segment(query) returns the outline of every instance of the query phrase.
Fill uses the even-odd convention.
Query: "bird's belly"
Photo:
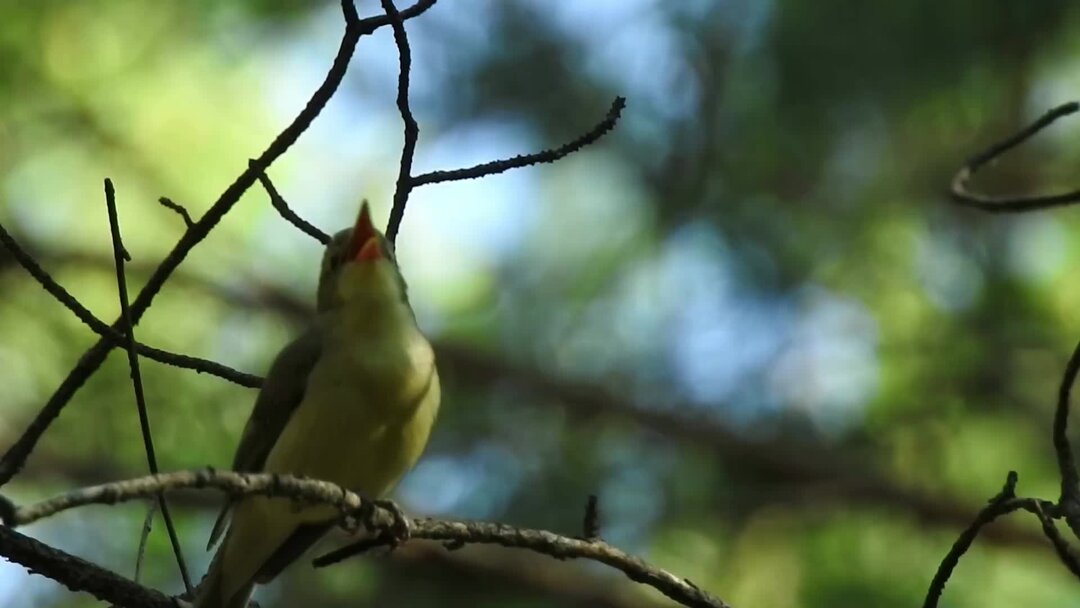
[[[438,380],[433,367],[408,366],[388,383],[397,390],[390,390],[366,380],[373,374],[357,373],[355,362],[337,365],[330,359],[323,368],[314,370],[305,399],[295,412],[268,456],[264,466],[265,471],[301,475],[333,482],[369,497],[385,495],[419,457],[426,442],[439,402]]]

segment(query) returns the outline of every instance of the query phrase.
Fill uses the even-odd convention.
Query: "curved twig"
[[[929,587],[923,604],[924,608],[935,608],[947,582],[962,556],[966,553],[982,528],[999,517],[1023,507],[1023,505],[1015,501],[1015,488],[1017,481],[1017,474],[1010,470],[1002,491],[990,500],[989,504],[981,510],[969,526],[963,532],[943,559]]]
[[[127,338],[115,328],[107,324],[87,309],[46,271],[37,262],[0,223],[0,241],[16,260],[46,291],[67,308],[86,326],[114,346],[126,346]],[[257,388],[261,386],[262,378],[256,375],[245,373],[214,361],[172,352],[135,342],[136,353],[144,357],[171,366],[188,369],[201,373],[207,373],[249,388]]]
[[[960,204],[995,213],[1013,213],[1030,211],[1068,205],[1080,201],[1080,189],[1052,195],[1020,196],[990,196],[972,192],[967,185],[972,176],[980,169],[1009,150],[1021,144],[1057,120],[1080,110],[1080,102],[1068,102],[1050,110],[1034,122],[1008,138],[995,144],[973,156],[955,175],[951,184],[951,194],[954,201]]]
[[[326,246],[332,238],[327,234],[295,213],[277,190],[265,172],[259,170],[257,177],[270,198],[271,204],[278,212],[281,217],[309,236]],[[255,160],[250,160],[251,165],[255,166]]]
[[[430,184],[479,178],[504,172],[513,169],[537,164],[554,162],[595,142],[612,130],[616,125],[625,106],[626,99],[620,96],[614,99],[605,117],[587,133],[557,148],[549,149],[537,153],[517,156],[508,159],[489,162],[462,169],[433,171],[416,176],[411,179],[412,188]]]
[[[374,501],[367,501],[357,494],[329,482],[265,473],[254,474],[204,469],[147,476],[79,489],[29,506],[15,509],[8,525],[25,525],[70,509],[92,504],[110,504],[155,496],[159,493],[185,489],[214,488],[236,496],[253,494],[285,497],[333,506],[346,515],[367,513],[363,522],[370,531],[390,532],[395,524],[393,513]],[[491,544],[524,549],[561,559],[574,558],[596,561],[618,569],[633,580],[652,587],[684,605],[699,608],[729,608],[727,604],[703,591],[691,582],[651,565],[604,542],[569,537],[542,530],[524,529],[497,523],[410,518],[410,538],[462,544]]]
[[[411,173],[419,132],[419,127],[412,113],[409,103],[409,88],[411,64],[411,52],[402,18],[392,0],[381,0],[382,7],[391,24],[399,57],[399,73],[396,102],[404,126],[403,147],[399,165],[399,172],[396,183],[392,207],[385,235],[391,243],[395,242],[413,184]]]

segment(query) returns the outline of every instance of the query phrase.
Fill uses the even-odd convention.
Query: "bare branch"
[[[231,496],[254,495],[276,496],[330,505],[350,516],[366,513],[363,523],[370,531],[391,532],[396,524],[392,511],[332,483],[286,475],[242,473],[205,469],[154,475],[79,489],[30,506],[16,509],[9,525],[25,525],[70,509],[91,504],[111,504],[154,496],[159,493],[185,489],[213,488],[227,492]],[[647,563],[601,541],[590,541],[562,536],[543,530],[523,529],[496,523],[454,521],[415,517],[409,521],[410,538],[467,544],[491,544],[524,549],[562,559],[585,559],[603,563],[621,571],[633,580],[651,586],[686,606],[716,608],[727,608],[728,604],[700,590],[696,585]],[[356,552],[351,545],[317,560],[323,567]]]
[[[1059,390],[1059,396],[1054,418],[1052,435],[1061,477],[1061,491],[1060,504],[1065,505],[1080,500],[1080,473],[1078,473],[1070,442],[1067,435],[1067,429],[1070,401],[1070,395],[1072,387],[1080,370],[1080,343],[1078,343],[1067,365]]]
[[[190,229],[194,226],[194,222],[186,208],[167,197],[161,197],[157,200],[161,205],[177,213],[183,220],[186,228]]]
[[[146,588],[118,574],[21,534],[7,526],[0,526],[0,554],[10,561],[22,565],[27,571],[48,577],[73,591],[89,593],[97,598],[119,606],[146,608],[179,608],[174,600],[155,590]]]
[[[598,540],[600,536],[598,497],[594,494],[589,496],[586,505],[583,521],[583,539],[590,541]]]
[[[153,520],[157,512],[158,506],[158,502],[150,502],[149,504],[140,535],[140,540],[138,546],[133,581],[138,583],[140,579],[142,566],[149,537],[152,530]]]
[[[1020,508],[1021,505],[1013,501],[1015,497],[1015,488],[1018,478],[1015,472],[1010,471],[1002,491],[990,500],[989,504],[980,511],[973,522],[963,532],[943,559],[929,587],[924,603],[924,608],[933,608],[937,606],[941,595],[948,580],[963,554],[968,550],[983,526],[991,522],[1000,516]]]
[[[359,38],[388,23],[388,17],[382,16],[359,20],[351,3],[344,0],[343,10],[347,24],[338,52],[325,79],[293,121],[279,134],[256,160],[255,166],[249,166],[219,197],[203,216],[185,233],[151,276],[131,305],[132,320],[136,323],[147,310],[164,284],[192,249],[203,240],[254,182],[259,172],[263,172],[292,145],[320,113],[339,86],[346,72]],[[101,365],[115,343],[103,337],[83,355],[17,441],[0,459],[0,485],[5,484],[18,473],[40,438],[81,386]],[[420,14],[434,3],[430,0],[422,0],[401,14],[402,18],[410,18]]]
[[[413,184],[411,176],[412,165],[419,133],[419,128],[409,105],[409,87],[411,64],[411,52],[402,18],[392,0],[381,0],[382,7],[393,28],[394,38],[399,56],[399,73],[396,102],[404,127],[404,140],[392,207],[386,231],[386,237],[391,243],[395,242]]]
[[[86,308],[43,269],[31,255],[24,249],[4,227],[0,224],[0,242],[10,251],[12,255],[46,291],[67,308],[81,321],[97,334],[115,346],[124,346],[128,340],[120,331],[102,321]],[[228,366],[209,360],[171,352],[136,342],[134,347],[140,355],[167,365],[188,369],[217,376],[245,387],[256,388],[260,386],[262,379],[257,376],[238,371]]]
[[[1039,501],[1033,499],[1031,509],[1040,521],[1044,533],[1054,547],[1059,559],[1074,576],[1080,578],[1080,563],[1068,544],[1058,531],[1052,519],[1045,513],[1043,508]]]
[[[157,474],[158,468],[143,386],[141,374],[135,347],[134,321],[131,314],[124,265],[125,260],[130,261],[130,255],[125,249],[123,245],[115,199],[115,192],[113,184],[107,177],[104,182],[105,196],[111,235],[122,324],[125,332],[125,344],[133,389],[147,462],[150,474]],[[190,593],[192,586],[173,521],[163,494],[159,494],[157,498],[179,570],[186,590]]]
[[[412,187],[445,182],[479,178],[504,172],[513,169],[537,164],[554,162],[597,141],[615,127],[625,106],[625,98],[620,96],[615,98],[606,116],[586,134],[557,148],[545,150],[534,154],[516,156],[509,159],[494,161],[462,169],[434,171],[413,177],[411,181]]]
[[[970,179],[979,169],[1011,149],[1021,144],[1057,120],[1080,110],[1080,102],[1069,102],[1052,109],[1028,126],[1004,140],[995,144],[973,156],[957,173],[951,182],[951,196],[956,203],[995,213],[1006,213],[1023,212],[1067,205],[1080,201],[1080,189],[1058,194],[1033,196],[1008,196],[1000,197],[984,195],[970,191],[967,186]]]
[[[306,234],[310,236],[324,245],[329,244],[330,236],[302,218],[292,210],[277,190],[266,173],[261,171],[256,175],[269,196],[272,205],[284,219]],[[254,165],[255,161],[251,159],[250,164]]]

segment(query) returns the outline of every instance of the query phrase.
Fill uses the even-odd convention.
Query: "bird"
[[[391,244],[372,224],[368,203],[364,200],[354,226],[332,236],[324,252],[316,298],[316,316],[307,328],[281,350],[271,365],[242,434],[233,461],[233,470],[297,475],[333,482],[371,500],[385,496],[418,460],[426,444],[440,406],[440,387],[433,349],[418,327]],[[220,545],[195,596],[195,608],[243,608],[256,585],[270,582],[341,519],[336,509],[327,505],[300,505],[285,497],[247,496],[226,504],[211,533],[208,551],[220,539]]]

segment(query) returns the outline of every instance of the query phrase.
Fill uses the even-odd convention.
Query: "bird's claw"
[[[408,517],[397,504],[389,500],[373,500],[374,505],[390,513],[393,519],[392,525],[382,533],[386,537],[391,547],[395,547],[407,541],[411,535],[411,529]]]

